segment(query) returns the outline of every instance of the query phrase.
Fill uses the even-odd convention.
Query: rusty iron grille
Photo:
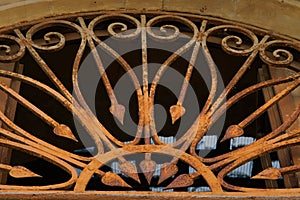
[[[1,171],[8,174],[8,181],[0,185],[0,190],[68,190],[82,193],[95,185],[94,190],[195,191],[208,191],[217,194],[229,191],[248,192],[267,191],[273,194],[286,191],[276,180],[287,179],[286,175],[299,171],[300,165],[290,159],[290,164],[284,166],[280,159],[279,152],[289,150],[299,143],[299,127],[295,126],[300,115],[300,103],[296,101],[290,113],[280,117],[280,123],[274,124],[271,119],[276,110],[281,114],[279,103],[289,96],[297,96],[297,88],[300,84],[299,63],[300,41],[258,28],[209,17],[168,13],[129,14],[123,13],[90,14],[46,19],[1,31],[0,57],[1,65],[0,76],[22,83],[19,92],[0,81],[0,90],[18,103],[13,121],[4,111],[0,112],[0,119],[2,123],[0,145],[12,149],[11,162],[0,164]],[[22,73],[5,69],[7,63],[23,67]],[[273,164],[279,161],[280,165],[261,164],[268,158],[273,158]],[[289,71],[278,76],[271,75],[274,70]],[[297,186],[287,191],[300,192]],[[31,164],[22,163],[29,156]],[[122,99],[127,93],[131,94],[127,100]],[[284,85],[280,91],[273,88]],[[259,161],[259,167],[253,167]]]

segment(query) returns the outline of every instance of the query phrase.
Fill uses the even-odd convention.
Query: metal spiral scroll
[[[1,53],[0,57],[1,61],[6,62],[12,62],[17,61],[22,58],[25,53],[25,46],[21,44],[21,40],[19,38],[9,35],[0,35],[1,42],[0,49],[2,53]],[[18,48],[17,52],[15,52],[12,50],[12,46],[17,44]]]
[[[228,173],[247,162],[253,160],[263,154],[296,145],[300,142],[299,129],[288,130],[300,116],[300,104],[298,104],[287,120],[274,130],[250,145],[213,157],[200,157],[196,151],[196,146],[226,112],[230,108],[242,99],[255,92],[275,85],[290,83],[287,87],[236,124],[225,127],[226,133],[222,135],[221,142],[244,135],[244,129],[274,105],[298,87],[300,83],[300,75],[298,70],[291,75],[261,82],[232,94],[234,87],[245,76],[256,58],[272,67],[289,67],[295,60],[293,53],[300,51],[299,41],[280,38],[273,39],[262,30],[258,31],[245,26],[228,24],[224,21],[219,21],[216,26],[209,18],[198,16],[190,19],[179,15],[131,15],[121,14],[103,14],[93,18],[81,16],[74,20],[62,19],[50,20],[36,24],[27,30],[16,29],[10,34],[0,36],[0,62],[21,62],[25,54],[30,54],[42,70],[57,88],[52,88],[43,83],[21,74],[0,69],[0,76],[16,80],[40,90],[54,99],[76,118],[95,143],[97,153],[90,157],[80,156],[67,151],[37,137],[17,125],[0,111],[0,119],[7,128],[0,128],[0,134],[5,137],[0,140],[1,145],[33,155],[57,166],[69,174],[69,180],[63,183],[44,186],[26,186],[0,185],[0,190],[50,190],[69,189],[83,193],[93,176],[101,177],[103,185],[132,188],[141,183],[140,174],[144,175],[150,187],[158,163],[152,158],[153,154],[168,156],[170,160],[162,163],[157,185],[169,181],[165,189],[194,186],[197,179],[204,179],[212,193],[221,193],[227,190],[250,192],[267,189],[241,187],[227,183],[224,179]],[[101,122],[88,104],[81,91],[78,79],[81,65],[84,58],[84,52],[90,51],[105,87],[111,106],[108,110],[120,124],[124,123],[125,106],[120,103],[103,62],[103,55],[98,52],[98,46],[119,63],[125,71],[136,91],[138,103],[138,124],[134,139],[125,143],[109,131],[109,127]],[[163,142],[159,137],[154,115],[156,111],[154,105],[157,88],[168,68],[187,52],[191,52],[187,66],[182,66],[186,71],[182,81],[178,81],[180,88],[177,102],[168,109],[173,125],[186,115],[185,101],[188,85],[193,74],[197,71],[196,66],[202,53],[207,66],[210,76],[209,94],[204,104],[186,132],[176,141],[170,144]],[[80,43],[73,62],[72,75],[73,91],[68,91],[66,87],[42,57],[40,52],[59,52],[66,47],[69,33],[76,33]],[[16,100],[19,104],[38,117],[53,130],[53,134],[80,143],[80,139],[69,126],[60,122],[4,84],[0,82],[0,89]],[[225,54],[242,57],[246,60],[224,88],[218,88],[222,83],[218,68],[223,67],[215,65],[209,45],[212,36],[221,39],[218,44]],[[174,42],[187,35],[191,36],[186,42],[172,52],[160,65],[153,79],[149,79],[148,45],[149,38],[165,44]],[[101,34],[118,41],[133,41],[140,40],[142,57],[142,81],[138,80],[139,75],[135,73],[134,68],[117,50],[110,46],[102,39]],[[267,169],[252,178],[275,179],[286,173],[300,171],[300,165]],[[10,172],[10,176],[17,178],[41,178],[38,174],[24,167],[0,164],[0,169]],[[103,167],[113,161],[118,161],[121,173],[134,180],[136,184],[130,184],[120,175]],[[195,169],[195,173],[179,173],[178,164],[182,162]],[[143,161],[135,164],[128,160],[129,155],[143,154]],[[76,174],[75,167],[82,170],[81,175]],[[282,192],[280,188],[267,191]],[[291,190],[299,193],[299,188]],[[41,38],[35,37],[42,34]],[[220,94],[216,90],[221,90]]]

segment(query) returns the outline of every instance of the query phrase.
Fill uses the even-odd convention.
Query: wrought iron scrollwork
[[[55,88],[25,75],[0,69],[0,76],[16,80],[33,87],[53,98],[81,124],[87,134],[94,142],[97,153],[91,156],[83,156],[56,146],[27,131],[9,119],[4,113],[0,111],[0,119],[6,126],[0,129],[0,144],[33,155],[57,166],[69,174],[69,179],[62,183],[39,186],[30,186],[0,185],[0,190],[46,190],[69,189],[79,192],[84,192],[88,184],[94,176],[101,177],[98,181],[109,186],[124,187],[136,189],[142,183],[141,174],[143,174],[149,186],[155,186],[165,183],[164,189],[195,187],[202,178],[213,193],[221,193],[230,190],[248,192],[266,189],[237,186],[226,182],[226,176],[237,168],[263,154],[296,145],[300,142],[299,129],[289,130],[300,114],[300,105],[298,101],[293,113],[277,128],[256,141],[241,148],[210,157],[202,157],[197,148],[216,123],[228,110],[248,96],[265,88],[288,83],[287,87],[234,124],[226,125],[224,133],[216,133],[220,138],[219,145],[228,140],[243,136],[246,128],[258,118],[300,85],[300,73],[296,71],[290,75],[259,82],[234,93],[234,89],[247,73],[255,61],[274,67],[289,67],[294,62],[298,61],[293,54],[300,51],[300,41],[279,38],[272,38],[262,30],[258,32],[248,26],[227,24],[224,20],[220,26],[207,18],[199,16],[191,18],[179,15],[156,15],[103,14],[93,18],[80,16],[76,19],[61,19],[49,20],[33,25],[28,29],[16,29],[10,34],[0,35],[0,62],[22,62],[22,58],[30,54],[40,68],[52,82]],[[85,98],[79,82],[79,72],[87,51],[91,55],[105,89],[110,102],[109,113],[117,119],[116,124],[125,124],[126,108],[119,99],[103,60],[104,52],[116,61],[128,77],[135,91],[137,102],[138,117],[136,129],[130,140],[125,142],[104,123],[99,119]],[[159,94],[157,90],[171,66],[185,55],[187,66],[183,66],[182,80],[176,81],[180,88],[177,100],[168,109],[172,125],[178,123],[187,113],[185,100],[191,79],[197,72],[196,65],[203,60],[209,73],[207,87],[209,91],[205,101],[197,114],[191,121],[191,125],[179,136],[170,143],[163,140],[158,130],[156,120],[155,100]],[[0,90],[6,93],[13,98],[28,111],[35,115],[52,129],[53,134],[71,140],[75,143],[80,143],[81,139],[71,125],[60,123],[56,116],[51,116],[18,93],[0,82]],[[73,91],[69,91],[41,54],[61,52],[68,44],[68,40],[73,33],[78,45],[71,72]],[[244,58],[240,67],[224,87],[220,89],[220,72],[210,47],[212,43],[229,56]],[[140,44],[141,72],[137,75],[136,66],[131,66],[130,61],[104,40],[109,37],[117,41],[127,41]],[[149,54],[151,50],[150,40],[171,46],[178,40],[183,40],[159,65],[157,71],[150,77]],[[252,178],[256,179],[278,179],[284,173],[299,171],[299,165],[265,169]],[[41,178],[38,174],[24,167],[0,164],[0,169],[8,171],[13,178]],[[179,167],[183,163],[194,170],[188,173],[180,171]],[[104,168],[113,162],[117,162],[119,173],[115,170]],[[160,164],[155,158],[156,155],[169,157]],[[133,162],[129,160],[130,155],[144,155]],[[153,177],[158,169],[157,180],[153,181]],[[278,193],[282,189],[267,189]],[[75,168],[81,169],[80,174],[76,172]],[[296,188],[291,190],[300,191]]]
[[[21,44],[21,40],[19,38],[9,35],[0,35],[1,41],[1,43],[0,48],[2,53],[1,53],[0,57],[1,61],[6,62],[12,62],[17,61],[22,58],[22,57],[25,53],[25,46]],[[16,52],[12,50],[12,46],[14,45],[17,45],[18,50]]]

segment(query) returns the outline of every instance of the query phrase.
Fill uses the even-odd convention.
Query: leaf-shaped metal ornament
[[[177,168],[176,164],[172,163],[165,163],[164,165],[163,163],[162,169],[161,167],[160,174],[158,184],[159,184],[166,180],[177,173],[178,171],[178,166]]]
[[[166,187],[164,189],[178,188],[183,187],[187,187],[193,185],[194,182],[192,178],[187,174],[182,174],[179,176],[172,182]]]
[[[67,126],[63,124],[59,124],[59,125],[55,127],[53,131],[56,135],[70,139],[75,141],[78,142],[78,141],[74,135],[73,134],[70,128]]]
[[[103,184],[110,186],[129,187],[130,188],[132,187],[126,183],[120,176],[115,173],[111,172],[106,172],[104,176],[103,176],[101,180]]]
[[[9,171],[9,175],[15,178],[26,178],[41,177],[41,176],[37,174],[22,166],[15,166]]]
[[[182,105],[178,104],[176,105],[174,105],[170,107],[170,115],[171,113],[172,124],[173,124],[180,118],[184,115],[185,111],[185,109]]]
[[[229,139],[241,136],[244,134],[244,131],[240,126],[236,125],[231,125],[231,127],[230,125],[226,131],[225,135],[222,139],[221,142],[222,142]]]
[[[146,178],[149,184],[150,184],[152,178],[156,168],[156,162],[152,160],[148,159],[143,160],[140,164],[140,167]]]
[[[254,179],[260,179],[275,180],[279,179],[281,177],[281,173],[279,169],[275,168],[268,168],[264,170],[258,174],[251,178]]]
[[[121,124],[125,123],[124,122],[125,108],[124,106],[120,104],[115,104],[117,105],[112,105],[109,109],[112,115],[116,117]]]
[[[121,163],[119,167],[120,171],[126,175],[130,177],[139,183],[140,183],[140,178],[139,180],[137,169],[135,165],[135,164],[132,163],[128,161]]]

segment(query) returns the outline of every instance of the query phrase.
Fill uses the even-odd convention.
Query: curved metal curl
[[[299,44],[295,44],[294,42],[283,40],[272,40],[274,41],[267,42],[264,46],[264,47],[260,49],[260,58],[266,63],[275,67],[284,67],[288,66],[293,62],[294,58],[293,54],[288,50],[282,48],[289,48],[294,49],[298,51],[300,51],[300,49]],[[274,50],[272,54],[269,54],[267,53],[269,48],[270,48],[274,47],[278,48]]]
[[[27,31],[26,35],[26,39],[31,45],[37,49],[44,51],[50,51],[48,52],[54,51],[58,51],[64,48],[66,42],[66,38],[64,34],[57,31],[51,31],[44,34],[43,38],[46,44],[47,45],[42,45],[36,42],[38,41],[34,40],[33,39],[34,35],[38,33],[38,32],[46,29],[49,27],[60,27],[74,30],[81,35],[82,35],[82,28],[76,24],[75,23],[64,20],[51,20],[53,21],[44,22],[37,24],[33,26]],[[51,42],[52,40],[53,44],[49,42]]]
[[[224,51],[230,55],[243,56],[249,55],[252,51],[256,49],[258,43],[258,39],[256,35],[251,31],[245,28],[239,26],[233,25],[222,25],[211,28],[205,32],[208,36],[208,37],[216,32],[223,30],[225,32],[235,32],[241,34],[242,34],[251,40],[252,44],[250,47],[246,46],[241,47],[244,41],[240,36],[234,35],[230,35],[226,36],[222,39],[221,46]],[[232,42],[237,46],[233,47],[229,42]]]
[[[0,35],[0,53],[4,51],[4,54],[6,55],[0,55],[0,61],[5,62],[15,62],[19,60],[24,56],[25,52],[25,45],[23,44],[22,43],[20,39],[14,36],[8,35]],[[13,48],[12,50],[13,44],[10,43],[13,43],[18,46],[18,50],[17,52],[13,52]]]
[[[125,23],[121,22],[115,22],[108,25],[107,30],[109,34],[115,38],[120,39],[133,39],[137,37],[140,33],[141,29],[141,23],[135,18],[128,15],[122,14],[118,14],[116,15],[102,15],[97,17],[90,22],[89,27],[88,27],[91,32],[93,39],[99,43],[102,41],[96,36],[95,31],[96,30],[94,30],[97,25],[105,21],[113,19],[122,19],[127,21],[135,26],[134,30],[132,33],[128,31],[128,27]],[[116,29],[120,29],[120,33],[115,31]],[[123,33],[125,32],[126,34]]]

